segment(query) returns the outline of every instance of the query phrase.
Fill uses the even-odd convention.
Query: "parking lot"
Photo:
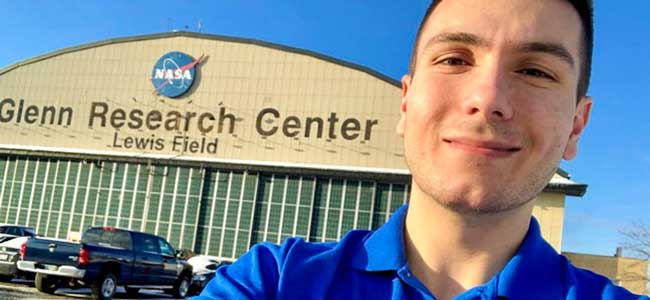
[[[0,299],[7,300],[29,300],[52,299],[91,299],[90,289],[61,289],[57,290],[56,294],[52,295],[41,293],[36,290],[33,285],[33,281],[21,280],[14,280],[10,282],[0,281]],[[123,288],[119,288],[113,299],[117,300],[122,299],[146,299],[150,300],[157,299],[162,299],[169,300],[178,299],[154,290],[141,290],[138,298],[128,298]]]

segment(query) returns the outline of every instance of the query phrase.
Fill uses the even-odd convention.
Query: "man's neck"
[[[521,207],[507,212],[477,216],[469,216],[461,215],[418,193],[415,186],[409,206],[405,226],[405,245],[407,261],[415,276],[439,299],[449,299],[471,288],[485,283],[503,268],[519,247],[528,229],[533,205],[532,201]]]

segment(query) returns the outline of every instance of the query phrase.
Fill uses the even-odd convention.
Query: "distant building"
[[[615,283],[622,286],[631,291],[637,294],[650,294],[649,283],[650,285],[650,278],[648,274],[648,260],[622,257],[622,249],[618,248],[616,254],[612,256],[592,255],[588,254],[565,252],[561,253],[565,256],[575,265],[582,268],[590,270],[608,277]]]
[[[91,224],[122,227],[162,235],[176,247],[233,260],[260,241],[280,242],[288,236],[300,236],[310,241],[335,241],[352,228],[374,229],[384,224],[394,210],[407,201],[410,188],[410,174],[404,162],[402,141],[395,132],[401,96],[400,82],[363,67],[309,51],[254,40],[184,32],[176,32],[106,40],[65,49],[23,61],[0,70],[0,223],[32,225],[40,235],[62,238],[76,235]],[[587,186],[574,182],[560,169],[539,197],[534,213],[540,223],[543,236],[559,251],[561,244],[566,195],[583,196]]]

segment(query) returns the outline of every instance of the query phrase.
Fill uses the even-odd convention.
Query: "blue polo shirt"
[[[290,238],[280,245],[265,243],[256,245],[230,266],[219,268],[216,276],[196,299],[294,299],[298,300],[315,299],[412,299],[437,299],[412,273],[406,261],[403,239],[403,229],[407,208],[404,204],[385,225],[376,231],[356,230],[349,232],[338,243],[310,243],[298,238]],[[560,255],[542,238],[537,221],[532,217],[529,229],[519,249],[502,270],[484,284],[473,288],[452,299],[466,300],[511,299],[555,300],[560,299],[583,300],[606,299],[626,300],[650,298],[634,295],[602,276],[573,266],[565,257]]]

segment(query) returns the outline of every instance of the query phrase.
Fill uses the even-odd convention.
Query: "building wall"
[[[617,274],[618,275],[617,279],[620,283],[624,287],[639,294],[650,294],[650,290],[649,286],[650,282],[650,278],[648,275],[648,261],[630,258],[624,258],[622,257],[618,259]]]
[[[622,286],[636,294],[650,294],[648,287],[650,280],[648,276],[648,261],[639,259],[611,256],[604,256],[565,252],[561,253],[568,258],[574,265],[603,275],[607,277],[615,283]]]
[[[548,241],[558,253],[561,251],[563,228],[564,213],[565,199],[565,195],[561,193],[544,192],[539,195],[536,200],[536,204],[533,210],[533,214],[539,222],[542,235],[546,241]]]
[[[326,166],[388,169],[405,173],[402,142],[394,129],[398,119],[401,91],[399,85],[366,72],[311,54],[238,40],[199,36],[168,35],[155,38],[129,39],[83,46],[27,61],[0,71],[0,148],[35,149],[58,152],[148,157],[172,157],[179,159],[242,163],[275,164],[302,164]],[[205,57],[198,66],[193,87],[180,98],[172,99],[157,95],[152,84],[152,70],[158,58],[171,51],[181,51],[197,58]],[[182,145],[184,140],[203,143],[219,141],[215,151],[191,151]],[[138,111],[142,121],[152,112],[159,112],[162,120],[158,128],[134,121],[131,114]],[[133,140],[162,142],[149,142],[143,147],[134,146]],[[347,139],[342,132],[344,125],[350,128]],[[262,112],[272,108],[279,116]],[[267,133],[276,128],[272,135],[261,134],[258,127]],[[283,131],[289,117],[294,117]],[[112,116],[121,116],[121,120],[115,121]],[[307,122],[310,118],[321,122]],[[211,117],[198,119],[205,114]]]

